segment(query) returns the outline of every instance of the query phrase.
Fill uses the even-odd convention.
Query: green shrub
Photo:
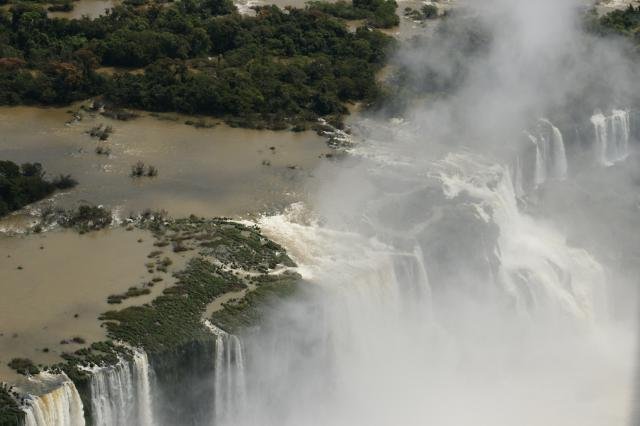
[[[25,375],[37,375],[40,371],[36,365],[30,359],[26,358],[13,358],[8,364],[9,367],[13,369],[20,374]]]
[[[111,211],[101,206],[81,205],[75,210],[71,210],[63,213],[62,217],[58,220],[61,226],[69,228],[73,228],[81,232],[86,232],[103,229],[111,224],[112,220],[112,215]]]
[[[14,396],[16,393],[12,386],[5,383],[0,383],[0,425],[7,426],[15,426],[24,424],[25,413],[20,408]]]
[[[73,187],[78,183],[69,175],[61,175],[55,178],[51,181],[45,180],[45,173],[40,163],[25,163],[20,166],[10,161],[0,161],[0,216],[19,209],[29,204],[47,197],[53,193],[56,189],[68,189]]]

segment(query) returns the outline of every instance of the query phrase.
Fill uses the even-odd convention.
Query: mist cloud
[[[416,40],[396,55],[396,69],[402,70],[400,93],[414,94],[401,112],[395,107],[354,124],[362,140],[347,160],[322,167],[315,175],[324,182],[304,224],[295,219],[301,211],[264,219],[265,232],[288,247],[314,292],[274,312],[272,324],[252,341],[253,398],[249,424],[344,425],[548,425],[629,425],[634,353],[635,304],[631,304],[622,321],[612,313],[612,299],[635,299],[630,284],[636,271],[627,269],[629,258],[605,256],[614,244],[605,234],[632,229],[634,209],[627,196],[638,192],[627,172],[631,159],[614,169],[598,166],[592,154],[591,116],[595,109],[630,108],[635,95],[633,65],[624,42],[599,38],[584,32],[580,13],[585,5],[576,1],[526,1],[493,0],[465,3],[466,10],[456,10],[429,39]],[[530,186],[526,194],[516,194],[514,168],[517,160],[530,169],[532,144],[524,131],[550,133],[556,126],[563,132],[568,152],[568,176]],[[605,187],[625,195],[612,198],[606,208],[616,216],[605,221],[597,204]],[[625,247],[640,247],[631,235],[624,242]],[[540,124],[541,117],[554,124]]]

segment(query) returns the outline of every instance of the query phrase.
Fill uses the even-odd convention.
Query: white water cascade
[[[596,158],[599,163],[606,166],[611,166],[616,162],[624,160],[628,156],[630,135],[630,127],[629,112],[625,110],[614,110],[607,116],[598,111],[591,117],[591,122],[594,126],[595,138],[595,146]]]
[[[246,390],[245,365],[242,342],[237,336],[230,334],[215,326],[210,321],[205,321],[205,326],[216,336],[215,343],[214,374],[214,384],[213,425],[217,426],[228,424],[241,413],[246,407]]]
[[[30,400],[29,405],[25,410],[25,426],[84,426],[85,422],[82,402],[73,382],[65,374],[57,375],[43,372],[37,375],[34,379],[52,388],[42,395],[29,397]]]
[[[568,168],[566,154],[563,137],[559,129],[546,119],[540,119],[537,124],[536,128],[531,132],[526,132],[527,137],[535,145],[535,167],[534,178],[535,186],[541,185],[549,179],[555,179],[562,180],[566,179]]]
[[[150,369],[146,353],[139,349],[133,349],[133,359],[129,361],[122,358],[116,365],[103,367],[95,367],[91,369],[92,375],[90,387],[93,421],[95,426],[105,426],[135,424],[141,426],[150,426],[154,424],[150,381]]]
[[[353,206],[354,216],[320,224],[294,209],[282,215],[266,217],[259,223],[264,233],[287,248],[306,281],[321,288],[324,296],[321,319],[293,309],[283,327],[295,322],[306,341],[301,349],[292,344],[262,344],[264,362],[252,367],[251,374],[263,387],[249,390],[249,405],[259,413],[236,425],[425,425],[573,424],[572,418],[588,419],[593,413],[601,414],[615,398],[602,391],[595,399],[575,397],[581,390],[612,379],[607,357],[610,346],[591,340],[598,323],[606,317],[605,270],[587,251],[567,244],[565,237],[552,226],[519,210],[509,169],[484,157],[466,152],[451,154],[436,162],[402,157],[398,148],[392,161],[378,163],[378,157],[370,154],[357,169],[374,182],[384,180],[386,186],[370,191],[362,205]],[[597,415],[585,425],[600,425]],[[264,392],[277,394],[264,399]]]
[[[523,173],[521,161],[520,156],[516,156],[515,160],[515,164],[513,167],[513,177],[514,187],[515,193],[517,197],[523,197],[526,193],[525,189]]]
[[[140,426],[151,426],[154,424],[151,388],[151,373],[150,366],[146,352],[142,350],[136,350],[134,354],[134,374],[136,386],[138,403],[138,418]]]
[[[563,236],[553,229],[520,212],[516,200],[516,192],[509,173],[502,166],[490,163],[480,157],[463,154],[449,154],[440,164],[442,171],[440,175],[445,193],[450,199],[464,194],[476,199],[475,207],[481,220],[496,224],[500,230],[497,242],[497,254],[500,264],[497,280],[507,294],[512,295],[518,312],[528,314],[536,310],[544,310],[546,319],[553,315],[568,315],[576,319],[593,320],[604,307],[598,306],[598,301],[602,301],[602,289],[605,279],[604,272],[600,264],[585,250],[570,247]]]

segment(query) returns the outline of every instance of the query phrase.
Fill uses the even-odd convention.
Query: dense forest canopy
[[[98,95],[118,105],[158,111],[212,114],[242,119],[239,124],[249,125],[261,121],[272,127],[283,126],[285,120],[311,120],[320,116],[345,114],[345,102],[374,100],[378,93],[374,74],[382,67],[392,38],[364,26],[351,33],[343,22],[315,8],[282,10],[274,6],[256,7],[256,16],[240,16],[230,0],[183,0],[172,4],[152,4],[141,7],[117,6],[100,18],[72,20],[48,17],[46,11],[38,6],[20,3],[0,12],[0,104],[63,104]],[[113,75],[101,71],[101,67],[124,67],[128,69]],[[390,0],[359,0],[364,4],[384,5]]]

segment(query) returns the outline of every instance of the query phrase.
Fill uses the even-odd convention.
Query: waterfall
[[[613,110],[609,116],[605,116],[602,112],[598,111],[591,117],[591,122],[594,126],[596,159],[601,165],[610,166],[616,162],[624,160],[628,156],[628,152],[630,136],[630,127],[629,112],[625,110]]]
[[[528,132],[527,135],[531,142],[534,144],[536,152],[535,159],[535,169],[534,178],[535,186],[541,185],[546,181],[547,175],[547,161],[546,163],[547,155],[546,144],[543,143],[537,138]]]
[[[522,197],[525,195],[524,184],[524,180],[521,162],[520,156],[516,156],[515,161],[515,165],[513,169],[513,179],[515,187],[515,192],[517,197]]]
[[[593,257],[584,250],[568,246],[563,236],[553,229],[520,212],[517,205],[515,189],[509,172],[501,166],[487,163],[481,159],[465,155],[450,154],[444,161],[445,167],[441,177],[447,196],[453,199],[463,192],[477,199],[477,208],[485,212],[480,218],[497,224],[500,230],[497,242],[497,255],[500,263],[498,281],[504,289],[505,293],[514,297],[515,305],[522,314],[540,310],[552,315],[568,315],[580,319],[592,320],[598,313],[600,307],[596,305],[604,280],[603,269]]]
[[[559,129],[548,121],[545,122],[552,128],[552,134],[553,166],[554,177],[558,179],[566,179],[568,168],[567,159],[563,137]]]
[[[213,426],[228,424],[243,412],[246,406],[246,393],[245,364],[242,343],[239,338],[220,329],[208,321],[205,321],[205,325],[215,336],[214,377],[214,383]]]
[[[529,132],[524,132],[535,147],[535,165],[534,178],[535,186],[538,186],[546,182],[549,178],[554,179],[563,180],[567,178],[568,167],[563,137],[559,129],[546,119],[540,119],[533,133]]]
[[[73,382],[64,374],[58,375],[43,372],[36,376],[37,380],[42,382],[49,388],[53,386],[53,388],[44,394],[36,396],[30,394],[28,406],[25,409],[25,426],[84,426],[85,422],[82,402]]]
[[[153,424],[151,393],[149,378],[150,371],[146,353],[139,349],[133,349],[133,359],[129,361],[121,357],[117,364],[110,366],[100,366],[89,369],[92,373],[90,385],[93,420],[95,426],[105,426],[131,424],[149,426]]]
[[[153,411],[150,378],[150,367],[147,355],[143,350],[135,350],[134,355],[134,371],[138,401],[138,421],[140,426],[152,426],[154,422],[153,419]]]
[[[598,353],[588,334],[602,317],[604,269],[586,250],[570,246],[563,234],[548,223],[520,211],[509,168],[484,157],[466,152],[448,155],[440,161],[409,159],[419,144],[396,150],[394,161],[381,164],[373,154],[350,168],[373,182],[385,181],[351,209],[352,215],[318,220],[295,211],[263,218],[259,224],[266,236],[285,246],[306,282],[319,288],[322,317],[304,315],[310,309],[277,309],[292,314],[273,327],[293,336],[292,341],[274,331],[273,343],[263,330],[260,357],[251,357],[252,382],[261,383],[260,389],[248,388],[248,399],[258,421],[234,423],[255,425],[436,424],[517,424],[522,412],[533,413],[527,424],[549,424],[550,417],[541,408],[555,403],[566,420],[572,418],[575,393],[608,371],[604,360],[586,361],[576,368],[580,353]],[[501,410],[505,403],[517,406],[507,413]],[[549,389],[550,380],[562,382],[557,388]],[[597,372],[584,370],[594,364]],[[343,191],[352,195],[353,186]]]

